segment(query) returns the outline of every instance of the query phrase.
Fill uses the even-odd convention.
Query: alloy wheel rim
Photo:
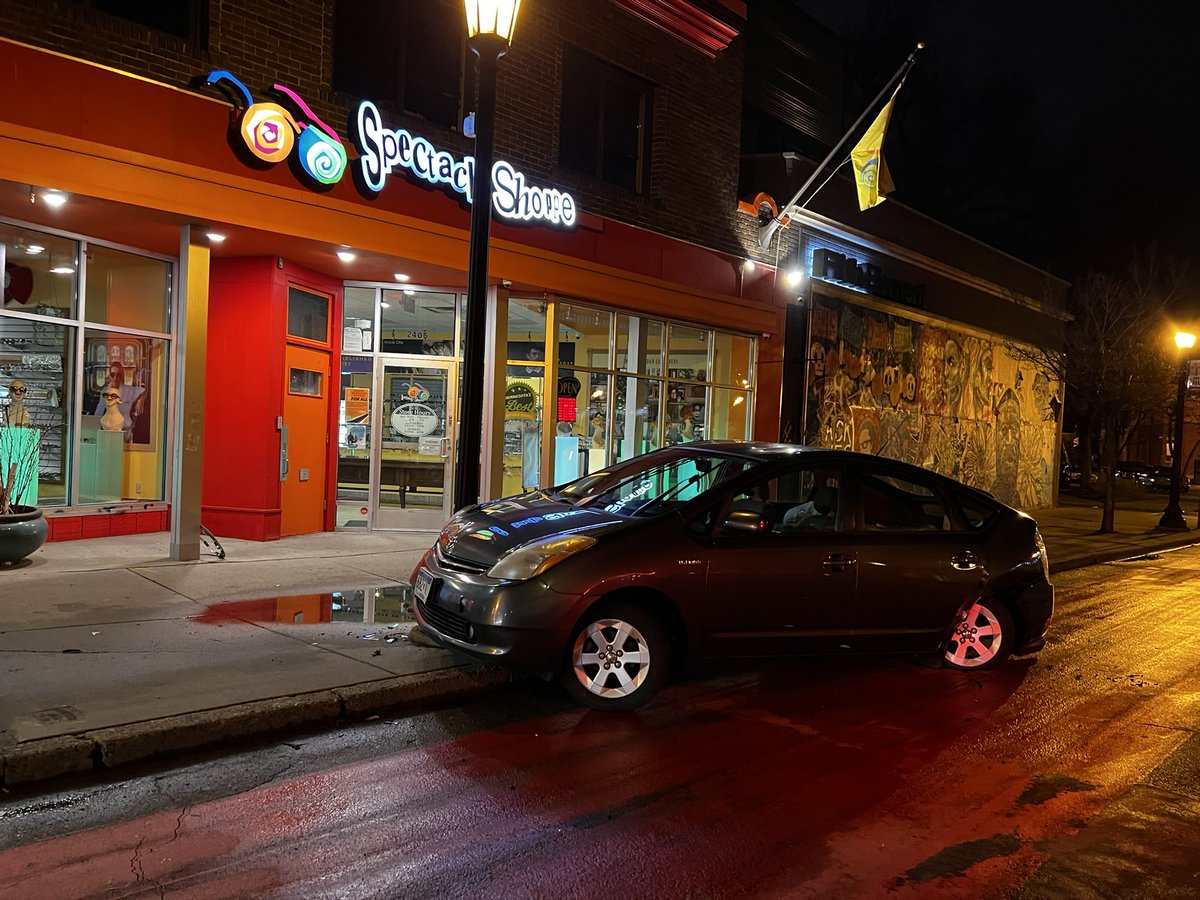
[[[622,698],[634,693],[644,682],[650,670],[650,652],[644,637],[634,626],[620,619],[601,619],[593,622],[580,632],[572,652],[572,662],[575,675],[580,684],[593,695],[606,698]]]
[[[999,653],[1003,639],[1003,632],[997,616],[986,604],[975,602],[955,627],[945,654],[946,660],[960,667],[969,668],[985,665]]]

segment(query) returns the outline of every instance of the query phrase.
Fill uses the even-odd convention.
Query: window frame
[[[648,80],[612,64],[572,44],[564,43],[560,89],[558,165],[562,168],[597,180],[607,185],[628,190],[641,195],[649,195],[653,126],[654,84]],[[604,160],[606,105],[604,101],[604,89],[609,83],[628,89],[640,97],[638,121],[637,160],[634,169],[634,184],[630,185],[606,177]],[[569,106],[577,106],[580,100],[590,100],[594,97],[599,100],[595,133],[593,165],[590,171],[566,160],[564,154],[564,133],[567,120],[561,111]],[[586,75],[581,81],[592,86],[594,93],[568,97],[568,66],[582,66]]]

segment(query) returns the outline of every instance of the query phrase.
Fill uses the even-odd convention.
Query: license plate
[[[414,587],[414,593],[418,600],[422,602],[427,602],[434,586],[434,578],[429,571],[422,569],[418,572]]]

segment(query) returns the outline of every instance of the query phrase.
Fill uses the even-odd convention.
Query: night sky
[[[977,0],[793,0],[798,7],[848,39],[847,126],[922,39],[927,44],[898,99],[884,151],[897,188],[891,197],[1014,255],[1070,279],[1088,268],[1124,269],[1133,252],[1155,247],[1161,257],[1189,264],[1200,239],[1200,195],[1195,160],[1200,129],[1195,100],[1200,43],[1200,2],[1155,2],[1107,4],[1020,0],[986,4]],[[1200,261],[1189,266],[1200,297]]]

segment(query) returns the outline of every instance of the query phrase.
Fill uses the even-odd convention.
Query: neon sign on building
[[[295,146],[300,147],[297,161],[301,174],[321,188],[340,182],[348,167],[348,154],[340,135],[316,116],[296,92],[278,83],[272,89],[292,102],[299,112],[294,114],[276,102],[257,102],[242,82],[226,70],[215,70],[206,77],[209,84],[227,82],[237,89],[231,93],[244,107],[236,126],[238,137],[255,159],[270,166],[289,158]],[[352,119],[360,185],[375,195],[384,189],[388,176],[397,169],[406,170],[410,176],[461,195],[468,204],[473,203],[472,188],[475,162],[472,156],[455,157],[451,152],[437,149],[430,141],[403,128],[389,129],[383,123],[378,109],[372,102],[363,100]],[[572,195],[554,188],[538,187],[508,162],[497,159],[492,168],[492,203],[495,214],[512,222],[540,222],[569,228],[576,224],[578,209]]]

